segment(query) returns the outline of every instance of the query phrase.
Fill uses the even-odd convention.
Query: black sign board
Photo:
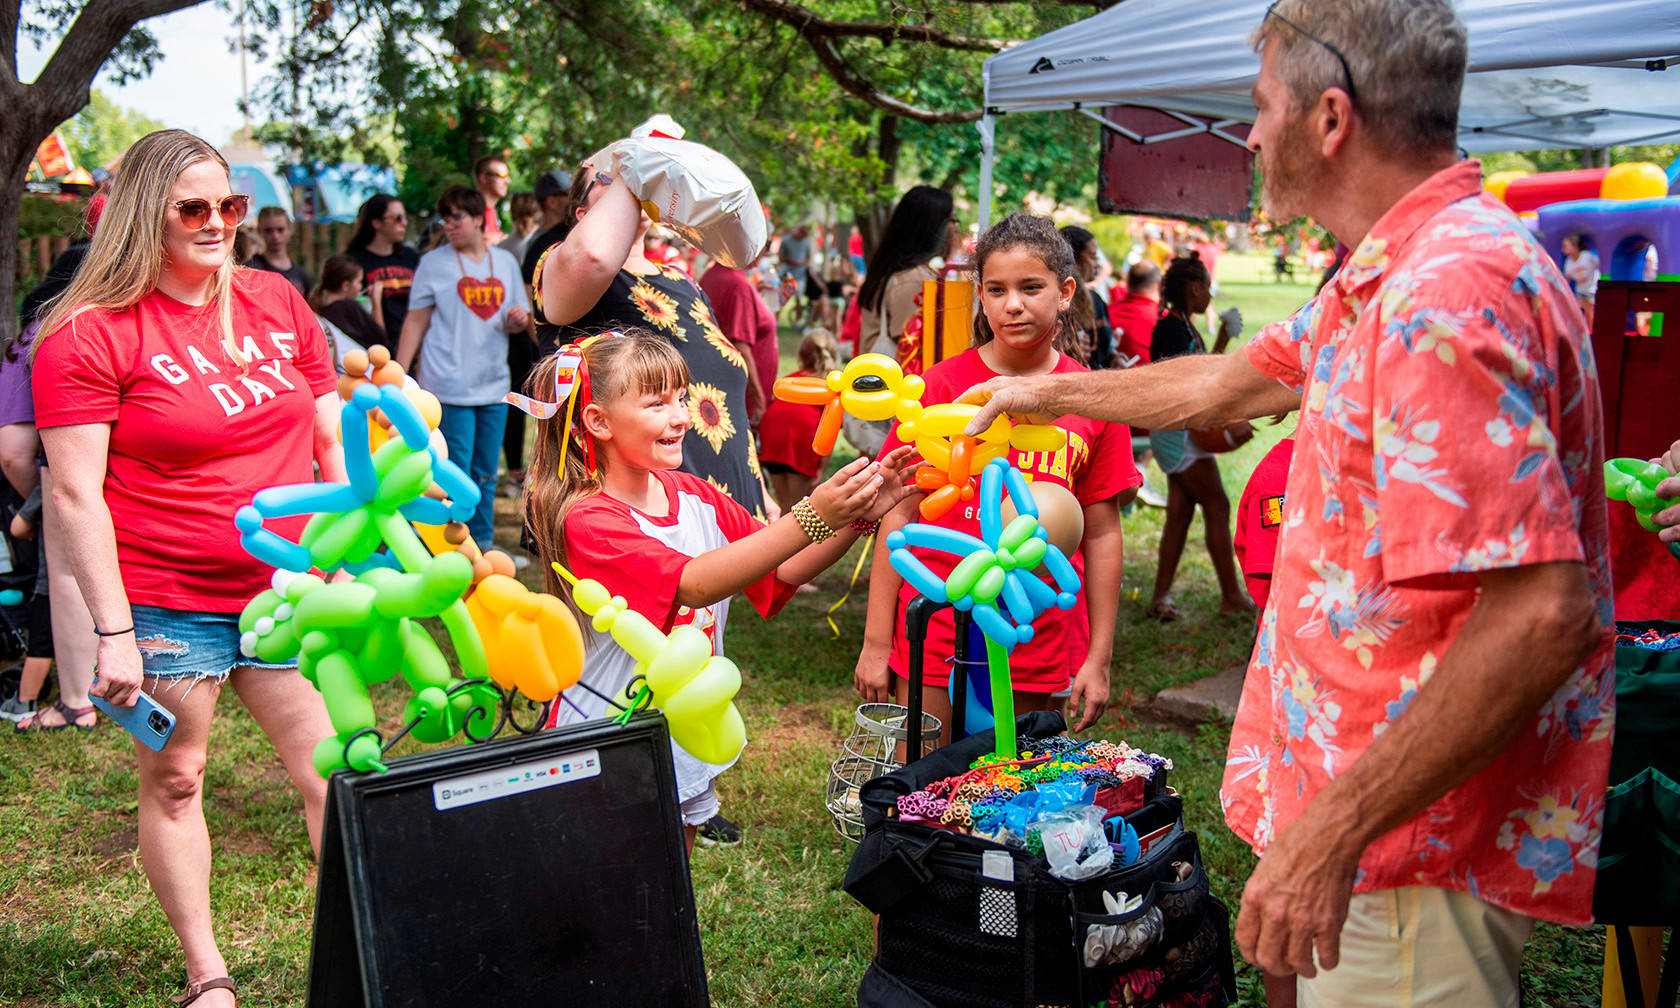
[[[388,774],[335,772],[329,784],[309,975],[309,1008],[523,1008],[527,1006],[705,1006],[709,1004],[695,907],[678,811],[668,731],[662,714],[642,714],[622,727],[603,719],[522,737],[392,760]]]

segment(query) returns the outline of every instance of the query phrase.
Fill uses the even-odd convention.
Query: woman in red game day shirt
[[[272,742],[303,797],[310,840],[317,845],[326,787],[312,767],[311,750],[332,730],[319,696],[293,666],[264,665],[239,655],[238,613],[269,581],[267,568],[242,550],[232,514],[265,486],[312,481],[312,458],[328,480],[346,480],[336,433],[339,410],[334,369],[321,328],[301,296],[281,275],[235,267],[231,258],[235,230],[249,208],[249,197],[232,195],[226,163],[211,145],[183,131],[150,133],[129,148],[82,270],[48,312],[35,348],[33,379],[38,428],[56,480],[54,491],[78,584],[98,632],[96,696],[127,707],[144,691],[178,718],[168,744],[157,754],[137,743],[139,847],[146,874],[184,950],[188,985],[180,1002],[219,1007],[235,1003],[227,966],[214,941],[209,896],[210,843],[200,799],[210,721],[222,683],[229,683]],[[271,522],[280,534],[296,539],[300,522]]]

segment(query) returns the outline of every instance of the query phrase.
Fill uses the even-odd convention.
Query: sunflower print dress
[[[660,266],[655,274],[641,275],[622,269],[590,312],[567,326],[550,324],[543,313],[542,284],[543,263],[540,259],[534,274],[534,311],[542,355],[569,343],[608,330],[640,327],[667,337],[685,358],[691,377],[688,396],[692,424],[685,438],[682,469],[708,481],[761,520],[765,517],[760,468],[746,418],[747,375],[745,361],[716,324],[709,301],[687,274],[672,266]]]

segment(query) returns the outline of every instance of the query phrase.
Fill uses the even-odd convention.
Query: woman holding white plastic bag
[[[645,235],[652,222],[620,168],[623,140],[586,160],[575,174],[569,202],[579,221],[564,241],[544,254],[534,275],[534,310],[541,354],[604,331],[642,327],[665,336],[680,351],[692,374],[688,400],[692,420],[684,444],[683,470],[714,482],[750,513],[761,518],[775,518],[774,506],[765,488],[747,420],[747,372],[744,360],[715,322],[709,301],[684,271],[649,261],[643,253]],[[757,231],[739,230],[725,236],[720,247],[673,218],[661,221],[686,238],[700,237],[702,250],[724,261],[764,233],[760,211]],[[751,199],[751,211],[759,211],[749,185],[736,201]],[[684,145],[717,160],[720,156],[697,145]]]

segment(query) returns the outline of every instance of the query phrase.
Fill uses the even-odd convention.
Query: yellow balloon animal
[[[489,675],[502,689],[515,688],[534,701],[546,702],[579,680],[583,659],[583,635],[574,615],[564,602],[552,595],[531,591],[507,573],[495,572],[481,578],[465,605],[484,647]]]
[[[978,406],[963,404],[938,404],[923,408],[919,416],[900,422],[898,437],[914,446],[927,465],[918,470],[916,486],[927,494],[918,508],[924,521],[935,521],[961,501],[972,501],[978,488],[977,475],[991,459],[1005,457],[1011,449],[1034,452],[1059,451],[1066,443],[1066,431],[1050,425],[1015,424],[1005,415],[998,416],[988,428],[977,437],[964,434],[968,424],[978,412]]]
[[[840,370],[830,371],[826,377],[790,376],[778,380],[774,387],[774,396],[785,401],[824,407],[813,441],[813,450],[824,457],[832,452],[846,414],[870,421],[909,420],[920,412],[920,399],[926,388],[920,376],[906,375],[894,358],[881,354],[869,353],[855,357]]]
[[[668,636],[598,582],[590,579],[579,579],[556,563],[553,568],[572,585],[577,606],[591,616],[594,629],[608,634],[637,660],[636,672],[645,678],[653,706],[663,709],[673,740],[690,754],[708,763],[725,764],[737,757],[746,743],[743,720],[732,702],[741,685],[740,671],[732,660],[712,653],[712,645],[703,632],[692,626],[676,627]],[[627,695],[617,699],[629,707]]]

